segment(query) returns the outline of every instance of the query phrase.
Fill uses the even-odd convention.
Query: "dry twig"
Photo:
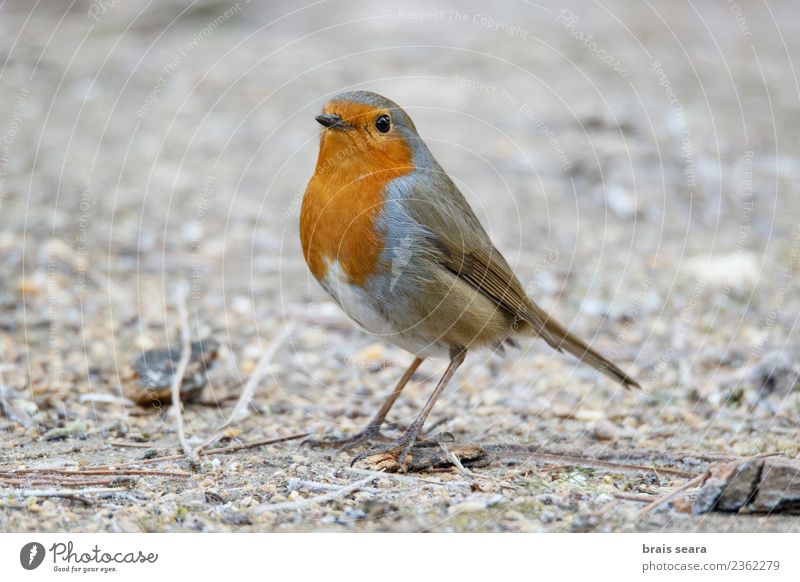
[[[151,444],[147,443],[143,443],[123,441],[113,441],[109,443],[112,446],[123,448],[137,448],[148,449],[153,448]]]
[[[407,474],[389,473],[353,467],[343,467],[342,470],[357,475],[372,475],[376,477],[385,477],[402,483],[419,486],[419,483],[444,487],[449,487],[453,485],[459,485],[468,487],[472,484],[466,481],[458,482],[450,481],[446,483],[412,476]]]
[[[587,457],[536,452],[527,450],[517,450],[506,447],[497,447],[487,446],[483,448],[497,458],[510,458],[537,461],[543,463],[564,466],[574,466],[621,472],[652,473],[654,472],[680,478],[693,478],[698,474],[686,471],[625,463],[620,463]]]
[[[314,504],[322,503],[346,496],[361,489],[366,485],[378,478],[382,473],[378,472],[378,475],[374,475],[335,490],[329,493],[296,501],[276,503],[260,507],[254,512],[258,515],[271,511],[294,510],[303,509]]]
[[[47,490],[27,489],[23,490],[11,491],[9,495],[25,498],[35,497],[39,498],[50,497],[58,497],[71,499],[79,501],[87,505],[91,505],[92,501],[83,496],[87,495],[116,493],[122,491],[118,488],[86,488],[82,489],[53,489]]]
[[[225,430],[245,414],[254,394],[256,389],[268,372],[271,363],[276,353],[289,336],[293,328],[293,323],[289,322],[275,338],[259,360],[253,372],[246,383],[239,398],[236,403],[233,410],[224,422],[196,449],[195,454],[199,453],[219,440],[223,435]]]
[[[642,518],[646,514],[663,504],[668,502],[676,498],[689,489],[699,485],[707,478],[709,471],[699,475],[698,475],[686,482],[681,486],[674,490],[664,495],[657,498],[651,503],[641,510],[637,515],[637,520]]]
[[[83,469],[40,468],[30,468],[11,472],[11,474],[53,474],[67,476],[102,475],[115,477],[132,475],[145,476],[191,477],[191,473],[180,471],[164,471],[142,470],[120,470],[91,468]]]
[[[494,478],[486,475],[477,475],[465,467],[464,466],[459,458],[454,452],[450,451],[444,442],[440,442],[439,444],[447,459],[458,471],[463,476],[473,479],[484,479],[492,481],[497,481]]]
[[[296,489],[305,488],[311,491],[327,491],[338,490],[342,487],[339,485],[295,478],[289,480],[288,485],[289,489],[296,490]],[[383,493],[385,490],[373,487],[362,487],[361,491],[372,493]]]
[[[45,476],[47,477],[32,478],[26,477],[16,478],[0,477],[0,485],[17,486],[51,485],[56,484],[69,487],[76,486],[83,487],[112,485],[117,479],[96,479],[78,480],[54,476]]]
[[[652,495],[646,494],[628,493],[620,492],[616,492],[612,495],[619,499],[625,500],[634,501],[645,503],[651,503],[657,497]]]
[[[188,288],[184,282],[175,289],[175,303],[179,317],[181,344],[181,356],[176,370],[172,378],[171,391],[172,407],[175,425],[181,447],[190,464],[194,467],[199,467],[199,457],[189,444],[185,434],[183,419],[183,407],[180,395],[181,386],[190,361],[191,353],[191,343],[190,328],[187,305]]]
[[[143,459],[129,462],[107,465],[102,465],[80,469],[69,469],[62,467],[47,467],[29,468],[0,471],[0,484],[12,486],[22,486],[56,484],[64,487],[98,485],[110,485],[121,477],[132,476],[191,477],[191,473],[182,471],[164,471],[140,469],[128,469],[132,466],[152,464],[171,461],[177,461],[185,458],[185,454],[179,454],[147,459]],[[308,432],[285,437],[266,439],[204,451],[201,455],[206,456],[218,454],[225,454],[272,444],[308,437]],[[108,476],[112,478],[104,479],[83,480],[74,478],[84,476]],[[36,479],[26,479],[24,475],[35,475]]]
[[[307,437],[310,433],[301,433],[282,437],[265,439],[219,448],[206,450],[200,453],[201,456],[208,456],[218,454],[225,454],[253,448],[295,440]],[[147,459],[143,459],[121,463],[94,467],[94,469],[116,469],[140,465],[158,464],[158,463],[181,460],[186,456],[183,454],[177,454]]]
[[[281,437],[267,439],[263,439],[256,441],[242,443],[235,445],[208,450],[203,452],[204,455],[221,454],[225,454],[242,450],[254,448],[266,445],[280,443],[295,440],[309,436],[310,433],[300,433],[292,435]]]

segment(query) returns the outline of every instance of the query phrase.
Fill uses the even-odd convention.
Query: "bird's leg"
[[[401,437],[386,447],[370,450],[356,456],[352,463],[374,456],[380,465],[388,461],[396,461],[401,471],[406,470],[406,457],[414,445],[421,430],[428,416],[436,402],[443,392],[454,374],[465,358],[466,350],[460,347],[453,347],[450,351],[450,362],[442,377],[420,413],[415,420],[408,428]]]
[[[377,413],[372,419],[364,430],[350,437],[346,437],[334,439],[329,439],[321,441],[307,441],[313,446],[320,446],[337,447],[345,449],[349,449],[374,440],[383,440],[388,441],[389,439],[380,433],[380,428],[384,422],[389,411],[417,369],[423,361],[423,358],[416,357],[400,379],[392,392],[386,399]]]

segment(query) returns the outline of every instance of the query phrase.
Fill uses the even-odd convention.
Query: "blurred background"
[[[49,430],[77,422],[102,445],[111,435],[148,434],[153,440],[174,438],[163,416],[136,416],[123,398],[131,363],[146,350],[175,345],[177,324],[172,298],[177,285],[189,284],[192,339],[214,337],[220,344],[221,362],[206,399],[218,403],[236,395],[264,348],[290,320],[296,327],[273,367],[251,428],[270,432],[276,425],[320,432],[349,430],[363,425],[409,356],[354,329],[307,274],[298,242],[299,203],[316,161],[319,129],[313,118],[328,98],[344,90],[371,90],[405,107],[442,165],[451,174],[536,301],[643,379],[647,395],[630,395],[533,342],[509,357],[475,356],[438,412],[455,435],[534,442],[582,437],[591,445],[594,417],[562,413],[586,406],[600,412],[629,446],[752,454],[779,450],[796,455],[800,233],[800,129],[797,3],[716,1],[404,2],[86,1],[32,3],[19,0],[0,5],[0,376],[5,402],[0,419],[0,455],[24,455]],[[221,405],[187,411],[190,432],[208,430],[226,413]],[[399,409],[403,420],[415,413],[431,386],[426,375]]]

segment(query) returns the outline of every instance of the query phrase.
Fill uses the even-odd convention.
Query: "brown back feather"
[[[636,380],[569,331],[529,298],[523,287],[500,252],[493,245],[489,237],[461,193],[445,174],[439,169],[436,173],[438,186],[447,192],[436,197],[436,204],[428,200],[429,194],[417,190],[404,204],[410,216],[426,229],[432,242],[438,251],[436,258],[442,266],[477,289],[517,320],[526,323],[553,348],[560,352],[567,352],[629,388],[641,388]],[[459,242],[451,240],[445,231],[459,232]]]

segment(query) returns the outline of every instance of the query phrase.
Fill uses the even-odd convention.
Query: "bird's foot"
[[[418,472],[436,468],[453,467],[453,461],[451,455],[455,455],[463,466],[480,466],[488,462],[488,456],[479,445],[472,443],[459,444],[453,443],[446,447],[442,447],[442,440],[432,441],[433,440],[416,441],[410,447],[400,439],[384,447],[378,447],[370,449],[361,453],[354,458],[351,465],[358,463],[364,467],[374,470],[383,470],[387,472]]]
[[[363,463],[373,470],[384,470],[388,472],[405,472],[411,459],[411,450],[416,441],[416,431],[407,431],[398,439],[385,446],[378,447],[374,447],[357,455],[351,462],[351,466],[363,461]],[[427,441],[424,445],[430,445]]]
[[[302,443],[315,448],[335,448],[347,450],[359,447],[376,442],[389,442],[392,440],[380,432],[379,428],[368,427],[355,435],[347,437],[332,437],[318,440],[314,439],[309,439]]]

